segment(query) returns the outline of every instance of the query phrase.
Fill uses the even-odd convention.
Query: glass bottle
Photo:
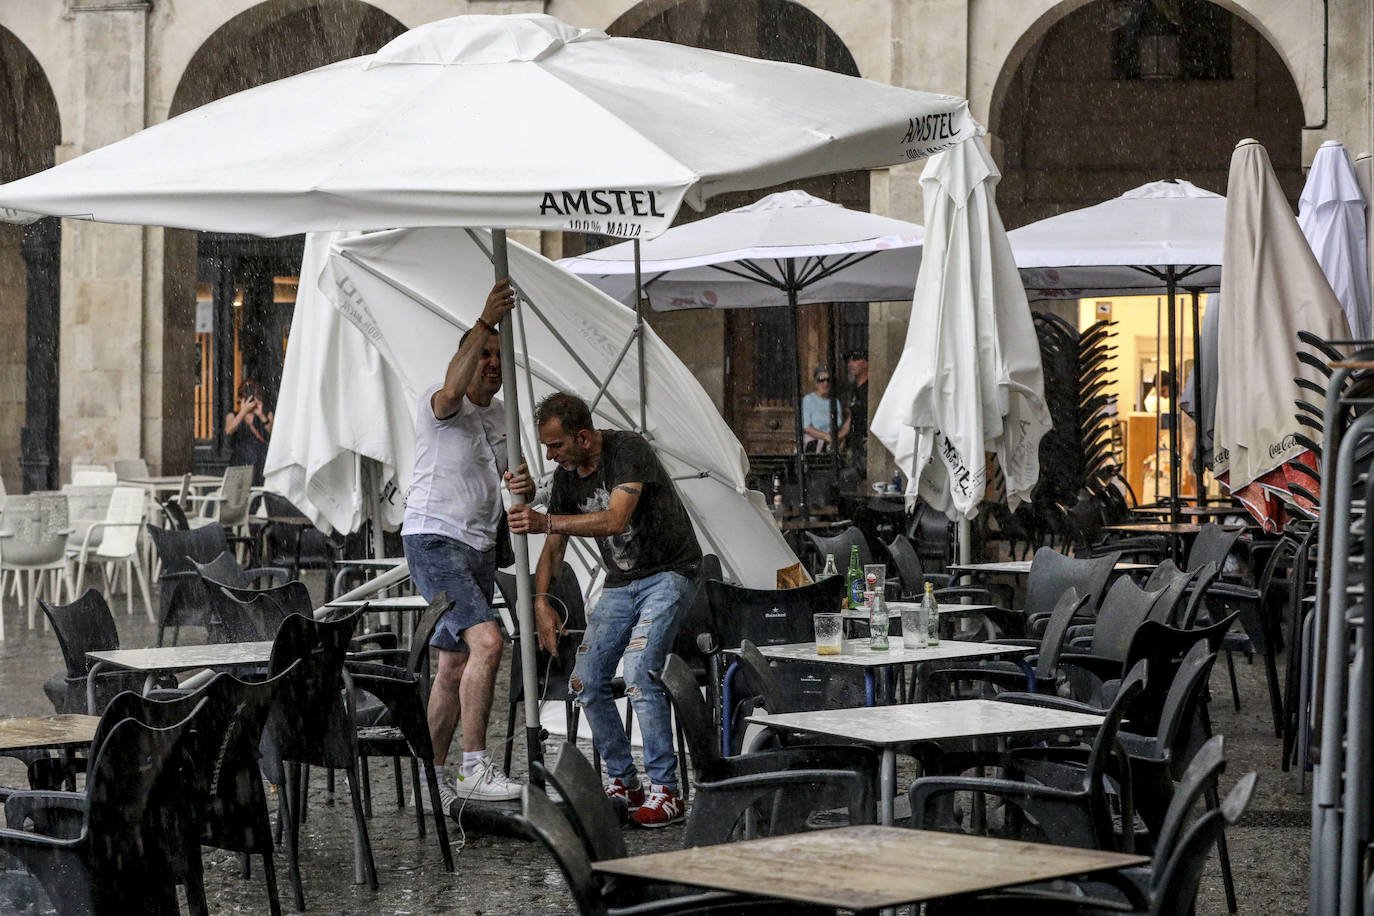
[[[824,567],[817,580],[819,581],[833,577],[838,575],[838,572],[833,554],[827,554]]]
[[[870,636],[869,649],[877,651],[884,651],[889,649],[889,638],[888,633],[889,625],[888,612],[882,591],[874,591],[869,599],[870,611]]]
[[[925,592],[922,602],[922,606],[926,620],[928,646],[939,646],[939,611],[931,583],[927,582],[925,586]]]
[[[847,609],[856,609],[863,606],[864,577],[859,560],[859,549],[857,545],[852,545],[849,564],[846,575],[846,589],[843,607]]]

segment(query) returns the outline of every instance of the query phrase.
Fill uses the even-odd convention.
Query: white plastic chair
[[[69,554],[74,554],[78,548],[74,541],[83,541],[87,539],[91,528],[95,523],[105,520],[114,486],[78,486],[74,484],[67,484],[61,490],[67,496],[69,524],[72,530],[67,549]],[[92,547],[98,545],[102,532],[98,530],[91,537],[90,543]]]
[[[0,622],[3,618],[4,579],[13,574],[13,587],[21,606],[27,601],[27,623],[30,630],[35,624],[37,594],[47,581],[51,583],[50,594],[54,602],[60,603],[62,584],[67,586],[67,601],[73,601],[75,594],[66,548],[69,529],[66,496],[59,492],[7,496],[0,520],[0,585]]]
[[[83,592],[84,576],[90,560],[100,563],[109,591],[115,593],[117,580],[113,572],[122,562],[124,575],[123,580],[128,602],[128,615],[134,612],[134,579],[138,582],[149,621],[155,621],[138,542],[145,516],[146,503],[144,491],[137,487],[114,487],[105,519],[90,527],[76,553],[76,568],[75,592]]]
[[[71,472],[74,483],[76,474],[92,472],[108,472],[112,469],[107,464],[95,462],[73,462],[71,466]]]
[[[149,469],[145,459],[138,458],[136,459],[117,459],[114,463],[114,470],[118,478],[122,480],[139,479],[146,479],[150,477]]]

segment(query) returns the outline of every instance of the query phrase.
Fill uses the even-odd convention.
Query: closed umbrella
[[[42,215],[269,235],[328,230],[431,226],[499,226],[491,247],[495,275],[508,274],[504,228],[562,229],[634,237],[654,235],[669,226],[682,199],[698,207],[713,194],[777,184],[808,176],[914,160],[959,143],[978,129],[964,100],[903,89],[824,71],[579,29],[545,15],[453,17],[405,32],[376,52],[239,92],[38,174],[0,186],[0,217],[22,222]],[[533,624],[526,539],[515,537],[518,616],[527,632]],[[521,463],[518,403],[507,394],[509,462]],[[536,690],[533,642],[522,643],[526,695]],[[539,756],[537,711],[529,703],[526,721],[530,754]],[[503,358],[513,364],[513,334],[502,334]]]
[[[1039,475],[1038,443],[1052,425],[1045,401],[1040,354],[1023,287],[993,195],[1000,174],[980,139],[933,157],[923,172],[926,238],[905,347],[872,421],[872,430],[909,476],[908,501],[919,496],[954,519],[970,520],[977,513],[986,483],[985,452],[995,452],[1005,477],[1008,500],[1013,508],[1028,497]]]
[[[1327,339],[1344,339],[1349,333],[1345,315],[1296,221],[1263,147],[1255,140],[1243,140],[1233,152],[1228,180],[1223,280],[1218,303],[1218,374],[1213,471],[1268,531],[1278,529],[1281,498],[1289,495],[1281,466],[1305,452],[1293,437],[1301,430],[1295,419],[1294,400],[1302,396],[1294,377],[1322,383],[1318,370],[1296,359],[1297,332],[1305,330]]]
[[[797,339],[797,309],[800,304],[845,301],[902,301],[912,294],[920,261],[921,225],[849,209],[795,189],[766,196],[755,203],[677,227],[639,246],[637,263],[635,243],[622,243],[558,263],[623,302],[634,302],[636,263],[644,275],[643,291],[652,307],[661,311],[694,308],[737,308],[789,306],[793,340]],[[803,513],[808,507],[801,413],[803,367],[798,353],[791,377],[796,414],[795,443]]]
[[[1366,197],[1360,186],[1350,155],[1339,141],[1327,140],[1317,151],[1299,202],[1298,224],[1310,245],[1318,263],[1341,304],[1352,333],[1359,339],[1369,339],[1371,331],[1368,239],[1366,233]]]

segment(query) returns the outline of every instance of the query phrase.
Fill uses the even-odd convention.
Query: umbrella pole
[[[642,435],[647,432],[647,370],[645,362],[644,296],[641,269],[641,253],[640,240],[636,237],[633,241],[635,285],[636,321],[636,337],[639,366],[639,430]]]
[[[521,658],[528,761],[532,763],[542,760],[542,732],[539,715],[535,629],[527,534],[511,534],[514,557],[514,574],[517,596],[517,617]],[[523,463],[520,422],[518,384],[511,384],[504,391],[508,467],[513,470]],[[510,276],[505,230],[493,229],[492,234],[492,257],[495,275],[498,280]],[[513,316],[509,312],[501,321],[501,357],[503,366],[515,367]],[[531,782],[541,782],[530,767]],[[520,496],[514,496],[514,501],[521,504],[526,500]]]
[[[826,306],[827,313],[828,351],[827,360],[830,367],[832,396],[830,402],[831,429],[837,432],[840,427],[838,420],[838,397],[835,393],[839,390],[838,373],[839,359],[836,336],[837,323],[836,318],[836,307],[833,302]],[[836,434],[831,444],[833,486],[832,493],[837,490],[840,482],[840,465],[839,442]],[[852,428],[852,414],[850,420]]]
[[[1195,432],[1193,461],[1198,505],[1204,507],[1208,505],[1208,498],[1205,485],[1202,440],[1202,427],[1203,381],[1202,364],[1203,356],[1200,335],[1199,312],[1199,290],[1191,289],[1192,332],[1194,352],[1194,364],[1192,374],[1194,381],[1194,403],[1196,407],[1198,419]]]
[[[789,282],[788,295],[788,305],[790,318],[794,358],[796,362],[796,370],[793,376],[796,421],[794,427],[795,444],[797,459],[798,478],[800,487],[800,516],[803,522],[809,520],[809,507],[806,466],[803,442],[802,382],[803,364],[800,349],[800,333],[799,310],[795,285]],[[789,275],[791,266],[789,261]]]
[[[1168,361],[1170,377],[1169,418],[1170,496],[1170,523],[1175,526],[1180,522],[1179,503],[1179,474],[1180,470],[1178,424],[1178,399],[1176,393],[1178,381],[1176,352],[1177,348],[1176,307],[1176,271],[1171,265],[1167,274],[1168,318]]]

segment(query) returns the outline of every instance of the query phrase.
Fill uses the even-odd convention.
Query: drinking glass
[[[911,602],[901,605],[901,624],[903,643],[904,648],[910,649],[927,647],[925,611],[918,603]]]
[[[843,629],[842,620],[842,614],[838,612],[813,613],[814,629],[817,647],[817,654],[822,655],[836,655],[841,654]]]

